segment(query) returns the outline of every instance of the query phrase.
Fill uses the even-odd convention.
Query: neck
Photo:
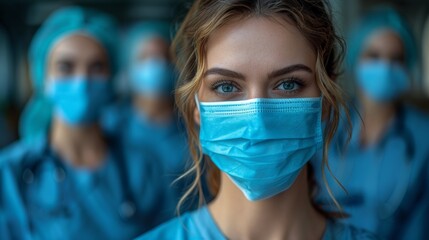
[[[209,208],[216,222],[224,234],[230,239],[321,239],[325,230],[326,222],[325,218],[313,208],[309,194],[309,189],[307,175],[307,167],[304,167],[300,174],[292,186],[287,190],[275,196],[268,199],[253,202],[246,199],[242,193],[224,173],[221,174],[221,186],[216,199],[210,204]]]
[[[169,98],[161,97],[146,97],[139,95],[134,97],[133,103],[138,112],[143,114],[152,122],[163,124],[164,123],[170,122],[173,116],[173,105]]]
[[[361,96],[361,109],[363,124],[364,124],[361,130],[361,143],[364,145],[369,145],[374,144],[379,141],[385,132],[388,126],[388,124],[394,117],[396,113],[395,105],[391,102],[387,102],[383,103],[373,101],[365,96]]]
[[[73,126],[69,125],[60,119],[56,118],[53,121],[51,135],[51,144],[53,148],[59,155],[62,159],[68,162],[73,166],[76,167],[92,169],[99,167],[104,161],[107,151],[107,147],[100,128],[97,124],[93,124],[84,126]]]

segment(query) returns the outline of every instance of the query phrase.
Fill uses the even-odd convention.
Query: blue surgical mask
[[[46,90],[47,95],[53,103],[55,114],[67,123],[71,125],[82,125],[97,122],[101,112],[109,102],[112,96],[112,94],[108,80],[104,78],[88,79],[81,76],[73,77],[54,79],[49,80]]]
[[[130,70],[130,81],[132,88],[139,93],[144,94],[148,96],[159,95],[171,95],[174,88],[174,68],[166,60],[154,59],[149,59],[140,63],[136,63]]]
[[[250,201],[266,199],[286,190],[291,186],[307,162],[311,159],[323,142],[321,122],[321,98],[290,98],[288,99],[253,99],[241,101],[215,102],[202,102],[198,104],[200,113],[201,124],[200,129],[200,140],[202,148],[204,154],[208,155],[218,168],[228,175]]]
[[[390,64],[384,61],[371,61],[367,62],[360,63],[356,70],[357,80],[360,87],[364,92],[369,97],[374,100],[380,102],[384,102],[393,100],[398,97],[402,94],[408,89],[410,84],[408,76],[403,66],[399,64]]]

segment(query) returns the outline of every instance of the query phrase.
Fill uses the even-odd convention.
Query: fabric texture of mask
[[[215,102],[200,102],[199,106],[201,122],[200,131],[200,140],[204,155],[208,155],[220,170],[226,173],[244,194],[246,198],[252,201],[266,199],[286,190],[292,185],[302,169],[321,146],[323,141],[321,122],[321,98],[292,98],[288,99],[253,99],[241,101]]]
[[[108,79],[99,78],[93,79],[86,79],[82,77],[74,77],[76,78],[62,79],[51,79],[47,85],[46,94],[51,101],[54,108],[54,114],[57,115],[67,123],[71,125],[80,125],[92,123],[97,121],[102,111],[108,104],[111,99],[111,93]]]
[[[359,65],[356,71],[357,81],[360,87],[365,93],[367,95],[374,100],[379,102],[390,101],[395,99],[408,90],[410,84],[409,81],[408,76],[405,70],[401,65],[397,64],[390,64],[386,62],[382,61],[371,61],[367,62],[364,62]]]
[[[151,96],[154,95],[171,95],[174,88],[174,70],[171,64],[164,60],[156,59],[149,59],[135,65],[131,68],[130,77],[131,87],[132,85],[133,89],[139,93]]]

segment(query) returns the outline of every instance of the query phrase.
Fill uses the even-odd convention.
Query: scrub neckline
[[[194,218],[194,222],[202,235],[203,235],[203,239],[211,239],[215,237],[214,239],[228,239],[221,230],[215,221],[207,205],[205,205],[195,212]],[[325,228],[322,235],[322,239],[333,239],[334,233],[336,227],[339,223],[330,218],[325,218],[325,224],[326,222]]]
[[[350,140],[350,145],[354,146],[358,151],[362,151],[369,152],[376,151],[381,143],[382,143],[384,139],[391,135],[394,130],[393,128],[397,126],[396,125],[398,120],[397,111],[390,120],[386,123],[386,127],[379,138],[374,142],[368,144],[362,144],[361,137],[361,132],[364,125],[363,121],[360,116],[360,114],[356,114],[353,118],[352,121],[353,127],[352,132],[352,136]],[[357,113],[361,111],[361,107],[359,104],[357,107],[356,105],[356,110],[352,111]]]
[[[200,233],[203,237],[203,239],[227,239],[215,221],[207,205],[206,205],[197,210],[193,216],[194,223],[195,223],[197,228],[198,228]]]

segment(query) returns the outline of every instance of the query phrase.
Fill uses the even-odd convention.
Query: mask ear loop
[[[200,102],[198,98],[197,93],[195,93],[194,97],[195,103],[197,107],[199,113],[201,113],[200,108]]]
[[[198,112],[200,121],[199,122],[200,128],[201,130],[202,123],[201,119],[201,115],[200,102],[198,98],[197,93],[195,93],[194,98],[195,102]]]

